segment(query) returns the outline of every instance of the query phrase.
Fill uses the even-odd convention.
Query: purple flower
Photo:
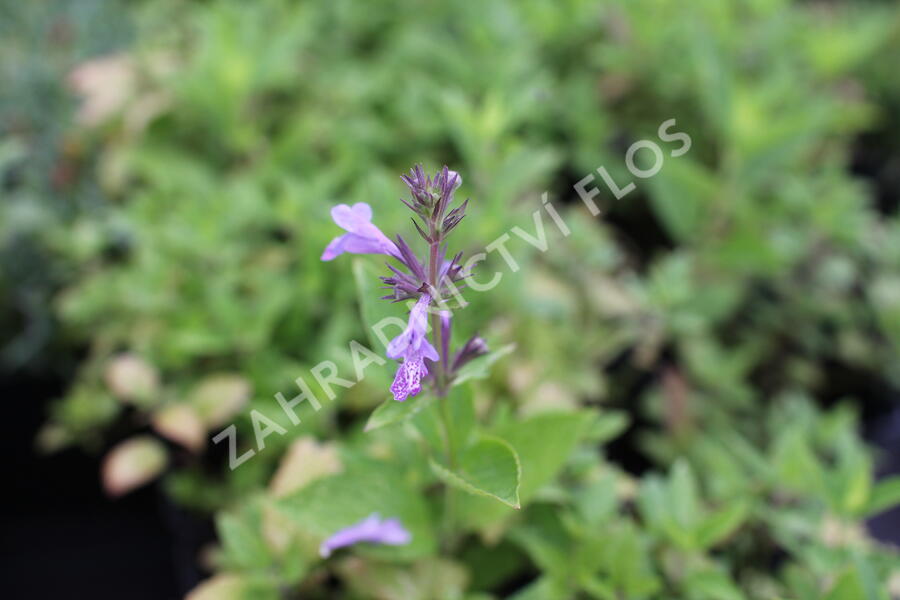
[[[423,360],[438,361],[439,355],[427,338],[427,310],[431,299],[429,294],[423,294],[411,311],[407,328],[398,336],[390,342],[387,348],[387,354],[390,358],[403,360],[396,373],[395,378],[390,388],[396,401],[404,401],[410,396],[414,396],[421,391],[421,381],[429,372]]]
[[[336,549],[364,542],[388,545],[404,545],[409,543],[412,537],[409,531],[404,528],[398,519],[390,518],[382,520],[378,513],[373,513],[366,519],[342,529],[333,534],[320,545],[319,552],[322,557],[326,558]]]
[[[368,204],[359,202],[351,206],[344,204],[336,205],[331,211],[332,218],[336,224],[349,232],[332,240],[326,248],[321,257],[322,261],[329,261],[345,252],[357,254],[384,254],[396,257],[400,254],[397,246],[372,223],[372,210]]]
[[[433,302],[440,307],[445,307],[445,300],[458,293],[458,283],[468,275],[461,262],[463,252],[448,256],[445,242],[448,236],[465,217],[468,200],[457,204],[454,197],[462,182],[461,175],[445,166],[429,177],[421,165],[415,165],[409,174],[400,176],[410,191],[409,199],[400,199],[414,214],[412,221],[416,231],[427,245],[427,254],[420,257],[400,235],[390,240],[372,222],[372,210],[367,204],[339,205],[332,210],[332,217],[347,233],[332,240],[321,256],[322,260],[329,261],[345,252],[361,254],[383,254],[396,260],[400,264],[386,264],[390,272],[380,277],[387,294],[381,298],[395,302],[416,299],[407,328],[388,345],[387,355],[400,362],[390,388],[394,399],[401,402],[421,392],[423,378],[431,377],[437,397],[444,397],[458,367],[487,350],[480,337],[471,341],[455,355],[451,354],[451,315],[444,310],[435,321],[434,342],[428,340],[429,307]]]

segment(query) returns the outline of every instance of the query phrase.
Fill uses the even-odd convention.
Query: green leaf
[[[854,568],[846,571],[839,577],[823,600],[859,600],[866,597],[865,591],[858,572]]]
[[[717,511],[704,518],[697,531],[697,541],[701,548],[711,547],[726,538],[742,525],[748,515],[748,506],[741,501]]]
[[[238,510],[233,512],[221,513],[217,516],[216,523],[218,534],[222,544],[223,554],[223,559],[227,567],[242,570],[257,568],[264,569],[272,560],[263,536],[261,510],[256,502],[243,506]]]
[[[527,511],[527,518],[515,526],[508,534],[508,538],[521,547],[540,570],[559,580],[570,580],[578,565],[573,556],[576,546],[559,513],[552,505],[540,504]]]
[[[880,513],[893,507],[900,503],[900,476],[893,476],[876,483],[872,490],[866,511],[866,514],[870,516]]]
[[[860,464],[857,469],[846,472],[843,478],[844,487],[841,499],[841,507],[846,514],[853,515],[858,514],[868,506],[870,500],[872,489],[872,475],[871,464],[864,458],[860,460]]]
[[[686,241],[695,238],[699,229],[709,217],[708,207],[716,195],[718,183],[712,173],[703,165],[686,156],[667,162],[662,170],[648,181],[652,206],[655,214],[660,218],[668,233],[678,240]]]
[[[521,475],[521,468],[518,456],[512,446],[507,442],[499,438],[484,436],[463,452],[455,469],[450,468],[432,459],[431,466],[438,477],[446,483],[472,494],[490,497],[516,509],[520,508],[519,491]]]
[[[370,561],[345,561],[335,566],[349,588],[355,592],[353,598],[370,598],[385,599],[402,598],[406,600],[458,600],[462,598],[468,577],[465,568],[455,562],[443,558],[429,557],[416,562],[411,565],[392,565]]]
[[[674,543],[683,549],[694,550],[698,547],[697,537],[701,515],[696,480],[688,463],[683,459],[679,459],[673,467],[668,481],[655,476],[645,478],[640,488],[639,503],[642,515],[653,528],[664,534]]]
[[[824,475],[820,464],[805,437],[803,431],[797,430],[786,430],[776,442],[773,460],[778,480],[781,486],[798,493],[817,494],[822,493],[823,489]]]
[[[508,344],[494,351],[489,352],[472,360],[462,367],[454,379],[453,385],[456,386],[470,380],[486,378],[489,374],[490,368],[493,364],[501,358],[514,351],[516,344]]]
[[[470,385],[456,386],[451,390],[447,397],[438,402],[446,402],[450,423],[453,448],[464,448],[468,447],[476,425],[476,417],[472,390]]]
[[[411,543],[401,546],[363,547],[360,551],[391,557],[407,559],[427,555],[434,551],[435,539],[429,512],[421,489],[412,486],[396,466],[379,461],[347,458],[345,462],[346,470],[340,474],[316,480],[295,493],[277,501],[275,507],[308,534],[324,539],[340,529],[359,522],[373,513],[378,513],[384,518],[398,518],[412,536]]]
[[[600,443],[604,443],[614,439],[620,435],[629,426],[629,418],[624,411],[607,411],[600,415],[590,429],[587,435],[593,441]]]
[[[669,499],[672,504],[672,513],[677,522],[688,529],[698,520],[700,509],[696,479],[690,466],[685,460],[681,459],[674,464],[669,484]]]
[[[416,412],[410,421],[410,430],[427,444],[434,456],[444,456],[447,450],[446,429],[441,412],[442,406],[437,398],[423,406],[422,410]]]
[[[716,571],[704,571],[694,573],[686,577],[683,585],[685,590],[689,593],[690,597],[699,600],[745,600],[745,596],[735,585],[727,575]]]
[[[650,559],[651,553],[649,541],[631,522],[625,521],[602,531],[604,545],[599,549],[603,556],[603,565],[602,569],[618,592],[619,598],[647,598],[657,593],[661,586]]]
[[[562,468],[578,443],[584,436],[594,416],[591,411],[575,412],[551,412],[539,414],[518,422],[509,422],[491,431],[511,444],[519,457],[522,470],[522,479],[519,494],[521,504],[527,504],[539,489],[553,480]],[[486,530],[502,524],[504,518],[509,516],[501,505],[478,496],[462,496],[459,503],[460,513],[464,521],[471,527]]]
[[[364,428],[364,432],[370,432],[383,427],[401,422],[409,419],[434,402],[434,397],[428,394],[422,394],[404,402],[399,402],[390,397],[375,408],[369,417]]]
[[[616,600],[616,595],[613,587],[599,577],[595,576],[582,576],[579,580],[580,587],[592,598],[599,600]]]
[[[545,600],[550,598],[559,599],[565,599],[570,597],[571,593],[565,583],[557,579],[547,576],[543,576],[516,593],[510,597],[510,600]]]
[[[186,596],[186,600],[278,600],[280,596],[276,583],[263,575],[238,574],[225,572],[215,575],[203,581]]]
[[[495,433],[511,444],[520,458],[523,471],[521,495],[526,502],[542,486],[552,480],[563,466],[579,441],[584,435],[595,416],[589,412],[551,412],[538,414],[520,422],[512,422],[498,428]]]
[[[615,514],[618,507],[616,493],[616,479],[614,473],[606,472],[596,480],[573,492],[573,504],[579,515],[590,528],[598,528]]]

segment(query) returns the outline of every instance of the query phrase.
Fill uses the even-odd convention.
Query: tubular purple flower
[[[340,530],[333,534],[320,545],[319,552],[322,557],[326,558],[336,549],[364,542],[387,545],[404,545],[409,543],[412,537],[409,531],[404,528],[399,520],[395,518],[381,519],[378,513],[373,513],[364,520]]]
[[[372,210],[368,204],[360,202],[350,206],[343,203],[332,208],[331,213],[332,218],[336,224],[349,232],[332,240],[322,254],[321,260],[329,261],[346,252],[357,254],[384,254],[396,257],[401,256],[397,246],[372,223]]]
[[[422,294],[411,311],[407,328],[398,336],[390,342],[387,348],[387,354],[390,358],[403,360],[396,373],[395,378],[390,388],[396,401],[404,401],[410,396],[414,396],[421,391],[421,381],[429,372],[424,360],[439,361],[439,355],[427,338],[427,321],[428,309],[431,299],[430,294]]]

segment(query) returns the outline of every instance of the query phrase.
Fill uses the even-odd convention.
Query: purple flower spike
[[[372,223],[372,209],[367,203],[356,203],[352,207],[345,204],[336,205],[331,211],[332,218],[336,224],[349,232],[334,239],[326,248],[321,257],[322,261],[329,261],[346,252],[357,254],[384,254],[396,257],[400,254],[397,246]]]
[[[414,396],[421,391],[421,381],[429,372],[423,360],[438,361],[440,356],[427,338],[427,325],[428,307],[431,300],[430,295],[426,293],[421,296],[411,311],[407,328],[398,336],[390,342],[387,348],[387,354],[390,358],[403,360],[397,371],[391,390],[395,400],[403,402],[410,396]]]
[[[458,204],[454,197],[462,182],[460,174],[445,166],[430,177],[421,165],[416,165],[401,178],[409,190],[409,197],[400,201],[414,213],[411,219],[416,232],[427,245],[427,254],[419,255],[399,234],[390,240],[372,222],[372,209],[365,203],[335,206],[332,212],[333,221],[348,232],[330,242],[321,259],[328,262],[343,253],[380,254],[389,256],[400,263],[386,264],[389,271],[380,277],[385,301],[402,302],[415,298],[416,303],[410,312],[408,326],[387,345],[387,356],[400,361],[390,388],[394,399],[401,402],[422,392],[423,381],[427,376],[437,398],[446,396],[460,366],[488,350],[482,338],[474,338],[455,354],[451,352],[452,316],[446,309],[438,313],[434,323],[433,340],[428,340],[429,308],[433,302],[440,309],[446,308],[451,295],[457,297],[459,289],[465,288],[468,269],[463,268],[462,251],[448,258],[447,237],[467,215],[468,199]]]
[[[319,550],[320,555],[324,558],[328,557],[334,550],[363,542],[387,545],[405,545],[411,541],[411,535],[396,518],[381,519],[378,513],[374,513],[365,519],[353,525],[347,527],[336,532],[321,544]]]

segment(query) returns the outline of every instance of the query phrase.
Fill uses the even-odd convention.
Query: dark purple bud
[[[462,269],[461,260],[463,253],[459,251],[451,260],[444,263],[441,269],[440,280],[442,284],[455,282],[465,278]]]
[[[453,364],[452,369],[455,371],[473,359],[488,353],[489,349],[485,340],[478,335],[472,337],[456,355]]]
[[[381,277],[382,282],[388,287],[393,289],[393,294],[382,299],[401,300],[417,296],[421,284],[421,280],[415,276],[405,272],[386,262],[386,266],[392,271],[394,275],[390,277]]]
[[[426,279],[426,276],[423,264],[418,259],[415,255],[412,250],[401,236],[397,235],[397,241],[396,245],[399,253],[401,262],[410,269],[413,275],[422,280]]]
[[[456,217],[448,217],[443,221],[442,226],[442,233],[446,235],[454,229],[461,221],[464,215]]]
[[[421,214],[422,209],[429,209],[433,206],[434,202],[430,189],[432,186],[430,179],[425,175],[424,171],[420,165],[415,165],[408,175],[400,176],[409,189],[416,203],[420,207],[412,209],[419,214]]]

